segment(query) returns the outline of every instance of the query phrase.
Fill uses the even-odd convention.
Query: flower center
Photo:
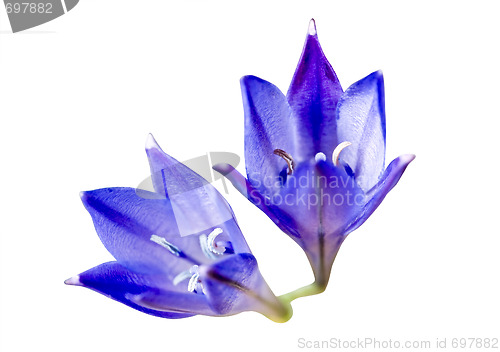
[[[351,145],[351,142],[346,141],[341,143],[334,149],[332,157],[333,163],[336,166],[338,166],[339,162],[339,157],[342,150]]]
[[[217,237],[224,232],[221,228],[214,228],[208,236],[204,234],[200,235],[199,238],[200,246],[204,255],[210,259],[215,259],[224,254],[231,254],[235,252],[230,241],[216,241]],[[173,282],[175,286],[184,281],[189,279],[187,288],[189,292],[199,293],[203,293],[203,286],[199,276],[198,265],[193,265],[187,270],[183,271],[174,277]],[[156,243],[178,257],[185,256],[180,249],[162,237],[153,234],[150,238],[152,242]]]
[[[293,172],[295,165],[294,161],[291,155],[281,149],[275,149],[274,152],[274,154],[279,156],[285,160],[288,166],[288,175],[291,175]]]

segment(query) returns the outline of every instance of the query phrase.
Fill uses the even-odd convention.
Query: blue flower
[[[213,186],[200,176],[162,151],[151,135],[146,147],[151,169],[153,185],[156,193],[132,188],[108,188],[82,192],[81,198],[93,221],[98,235],[107,250],[115,257],[116,261],[102,264],[65,281],[67,284],[87,287],[145,313],[166,318],[182,318],[194,315],[223,316],[236,314],[245,311],[257,311],[276,321],[287,321],[292,312],[276,298],[264,280],[237,223],[230,206]]]
[[[215,165],[215,169],[226,176],[240,192],[263,211],[282,230],[301,246],[310,261],[315,277],[315,283],[307,290],[298,292],[295,297],[320,292],[326,287],[334,259],[345,237],[364,223],[380,204],[390,190],[395,186],[408,164],[414,159],[414,155],[403,155],[395,159],[385,169],[385,153],[386,139],[383,77],[381,72],[375,72],[353,84],[344,92],[335,73],[320,47],[314,21],[311,20],[303,52],[286,97],[275,85],[254,76],[245,76],[241,80],[245,120],[245,156],[247,180],[228,164]]]

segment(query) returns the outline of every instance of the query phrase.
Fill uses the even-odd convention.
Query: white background
[[[497,2],[371,2],[349,1],[258,2],[82,0],[73,10],[59,19],[25,32],[12,35],[4,9],[0,8],[0,85],[1,221],[0,338],[2,351],[209,351],[300,350],[297,339],[322,340],[372,337],[381,340],[432,340],[457,337],[500,337],[499,300],[500,236],[498,222],[500,55],[498,49],[499,19]],[[298,61],[310,18],[315,17],[320,41],[344,88],[375,70],[384,70],[386,93],[388,162],[404,152],[418,155],[396,187],[369,220],[346,240],[334,265],[330,286],[324,294],[294,301],[294,316],[287,324],[276,324],[253,312],[227,318],[196,317],[182,320],[166,320],[145,315],[89,290],[63,285],[64,280],[112,258],[99,240],[78,196],[79,191],[112,186],[137,186],[149,173],[143,142],[151,131],[164,149],[181,161],[212,151],[228,151],[243,155],[243,115],[238,78],[253,73],[286,91]],[[228,197],[265,278],[277,295],[312,282],[312,275],[303,252],[233,188]]]

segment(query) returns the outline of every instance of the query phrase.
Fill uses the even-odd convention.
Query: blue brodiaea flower
[[[245,158],[248,181],[229,165],[220,164],[214,168],[227,176],[236,188],[270,217],[277,225],[303,248],[312,266],[316,279],[312,293],[320,292],[326,287],[334,259],[340,246],[347,235],[364,223],[398,181],[408,164],[414,159],[414,155],[403,155],[395,159],[385,168],[385,146],[386,142],[383,77],[381,72],[375,72],[355,83],[344,92],[335,73],[320,47],[314,22],[311,20],[303,52],[286,97],[275,85],[254,76],[243,77],[241,81],[245,119]],[[308,294],[300,291],[297,296]]]
[[[100,265],[66,281],[67,284],[87,287],[145,313],[166,318],[182,318],[198,314],[212,316],[232,315],[244,311],[257,311],[276,321],[286,321],[292,313],[274,295],[260,274],[257,263],[244,238],[229,205],[214,187],[196,173],[163,152],[150,135],[146,147],[151,169],[153,185],[156,193],[130,188],[106,188],[82,193],[81,198],[93,221],[101,241],[116,260]]]

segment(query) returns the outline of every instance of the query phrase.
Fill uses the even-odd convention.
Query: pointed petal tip
[[[247,83],[250,82],[256,78],[255,76],[251,75],[246,75],[240,78],[240,85],[242,88],[246,87]]]
[[[381,82],[383,82],[383,72],[382,70],[378,70],[376,71],[375,71],[366,76],[364,79],[360,80],[361,81],[369,82],[373,84],[378,84]]]
[[[246,89],[248,89],[251,85],[265,82],[265,83],[269,83],[267,81],[263,80],[263,79],[253,75],[246,75],[240,78],[240,85]]]
[[[80,276],[78,275],[73,277],[72,277],[64,281],[64,282],[66,285],[83,286],[80,280]]]
[[[405,154],[400,156],[400,159],[403,163],[408,164],[413,161],[416,157],[416,155],[414,154]]]
[[[316,36],[317,35],[317,31],[316,27],[315,20],[312,18],[309,23],[308,30],[308,35],[312,36]]]
[[[145,148],[146,150],[155,149],[161,149],[155,139],[151,133],[149,133],[146,140]]]
[[[253,75],[246,75],[241,77],[240,82],[245,82],[249,80],[252,80],[257,79],[259,78]]]
[[[87,204],[92,191],[81,191],[79,194],[79,196],[81,200],[84,204],[84,205]]]

